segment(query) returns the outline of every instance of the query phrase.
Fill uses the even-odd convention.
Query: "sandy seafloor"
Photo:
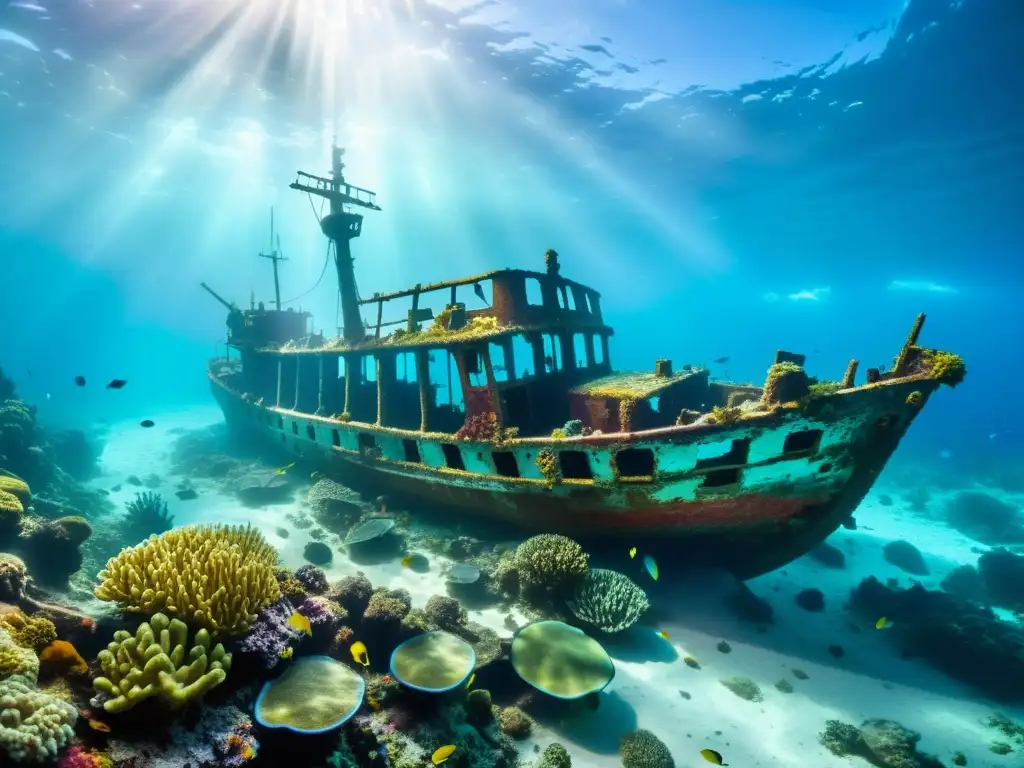
[[[650,627],[633,627],[626,643],[609,646],[618,674],[603,695],[600,708],[568,722],[538,724],[532,741],[542,746],[556,740],[570,749],[575,767],[619,768],[618,745],[621,735],[638,727],[652,730],[671,748],[678,768],[706,765],[698,751],[709,746],[734,767],[825,768],[866,762],[833,757],[816,740],[827,719],[837,719],[857,725],[867,718],[893,719],[923,735],[918,748],[948,763],[954,752],[963,751],[970,767],[991,768],[1024,765],[1019,751],[1006,756],[994,755],[987,747],[1001,737],[983,723],[996,710],[1020,721],[1024,712],[982,701],[972,691],[921,663],[901,660],[884,634],[861,621],[859,633],[850,628],[856,619],[842,608],[851,590],[864,576],[895,577],[906,587],[912,578],[882,558],[882,546],[892,539],[905,539],[920,548],[932,573],[916,579],[933,589],[954,566],[977,561],[976,544],[956,532],[901,510],[899,499],[892,507],[879,504],[876,494],[887,490],[884,476],[856,513],[858,530],[839,529],[828,541],[846,553],[846,569],[834,570],[805,557],[776,572],[748,582],[755,593],[769,600],[775,610],[775,621],[766,632],[725,612],[711,612],[671,594],[672,563],[662,562],[658,588],[636,576],[662,614],[673,618],[660,626],[671,638],[666,642]],[[219,409],[211,407],[148,416],[157,422],[153,429],[140,429],[137,422],[109,425],[102,460],[103,475],[90,484],[107,490],[122,485],[110,498],[120,512],[140,489],[123,482],[127,475],[159,474],[165,483],[160,488],[178,525],[210,522],[257,525],[291,569],[301,565],[309,531],[290,526],[284,515],[298,509],[303,492],[292,503],[255,509],[243,507],[236,498],[197,481],[198,499],[182,502],[173,495],[180,477],[169,473],[169,454],[181,430],[201,429],[223,421]],[[417,574],[395,562],[356,566],[335,546],[335,560],[326,570],[331,582],[362,569],[376,586],[403,587],[412,594],[414,607],[421,607],[432,594],[446,594],[441,558],[431,555],[431,571]],[[718,682],[733,676],[748,676],[760,685],[765,699],[757,704],[741,699]],[[794,594],[812,586],[826,594],[825,612],[809,614],[794,603]],[[470,618],[508,636],[500,610],[470,611]],[[832,658],[826,648],[839,643],[847,653],[840,661]],[[796,690],[788,694],[776,690],[774,684],[786,677]],[[527,740],[520,750],[526,761],[534,758],[534,744]],[[693,656],[701,663],[699,671],[683,664],[683,656]],[[732,646],[728,655],[715,649],[722,639]],[[805,671],[810,679],[794,679],[792,667]],[[282,525],[291,531],[287,539],[274,533]]]

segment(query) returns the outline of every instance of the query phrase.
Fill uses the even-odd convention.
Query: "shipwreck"
[[[291,188],[326,200],[330,209],[319,221],[336,268],[341,310],[340,336],[312,333],[310,313],[281,308],[277,249],[261,255],[273,260],[276,296],[273,308],[254,303],[244,311],[206,288],[228,308],[226,353],[207,365],[212,391],[232,429],[253,436],[321,469],[352,488],[404,499],[415,505],[457,509],[464,520],[501,520],[532,532],[555,532],[584,537],[667,537],[745,578],[772,570],[807,552],[850,518],[915,418],[941,384],[957,385],[966,371],[957,355],[917,345],[925,317],[919,314],[890,371],[868,368],[858,383],[859,362],[852,359],[839,381],[819,381],[806,374],[804,355],[776,350],[762,386],[713,381],[707,368],[656,360],[647,372],[616,372],[611,359],[612,328],[604,320],[599,292],[562,274],[558,252],[546,251],[542,270],[505,269],[361,298],[356,287],[351,242],[362,234],[363,211],[381,211],[374,193],[345,181],[342,149],[335,147],[329,178],[300,172]]]

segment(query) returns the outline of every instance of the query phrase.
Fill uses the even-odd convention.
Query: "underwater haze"
[[[0,766],[377,766],[667,768],[703,765],[1011,768],[1024,756],[1024,403],[1014,392],[1024,373],[1024,99],[1024,2],[997,0],[0,0],[0,694],[50,718],[40,732],[0,717]],[[298,170],[329,179],[334,144],[344,148],[344,180],[377,194],[351,247],[358,299],[509,268],[559,284],[564,337],[495,352],[506,319],[500,283],[464,282],[468,330],[458,339],[446,290],[412,304],[361,307],[364,332],[402,349],[394,393],[385,398],[380,359],[359,358],[363,389],[342,359],[344,266],[321,229],[331,192],[290,189]],[[310,331],[245,347],[236,315],[250,331],[275,304],[275,265],[284,309],[311,313]],[[202,664],[190,670],[165,647],[164,684],[130,659],[164,624]],[[666,359],[680,391],[612,373],[655,370]],[[470,363],[442,348],[462,338],[491,340]],[[538,386],[549,373],[558,383],[514,402],[498,384]],[[784,374],[800,378],[792,398],[773,388]],[[780,421],[814,437],[793,448]],[[887,434],[895,408],[915,423]],[[429,305],[426,328],[405,315]],[[687,379],[705,388],[691,403]]]

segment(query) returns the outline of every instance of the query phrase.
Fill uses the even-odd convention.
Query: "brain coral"
[[[257,530],[250,527],[214,525],[178,528],[150,538],[110,559],[100,575],[102,582],[95,593],[99,599],[120,602],[127,610],[148,613],[163,612],[192,622],[217,634],[243,635],[256,621],[258,611],[280,599],[280,589],[274,573],[278,555]]]
[[[28,504],[31,499],[31,494],[29,486],[22,480],[10,476],[0,475],[0,491],[4,491],[17,497],[23,504]]]

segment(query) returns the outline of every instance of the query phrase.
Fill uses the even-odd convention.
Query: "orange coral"
[[[88,670],[88,665],[69,641],[56,640],[42,650],[39,657],[43,668],[61,675],[76,675],[85,674]]]

